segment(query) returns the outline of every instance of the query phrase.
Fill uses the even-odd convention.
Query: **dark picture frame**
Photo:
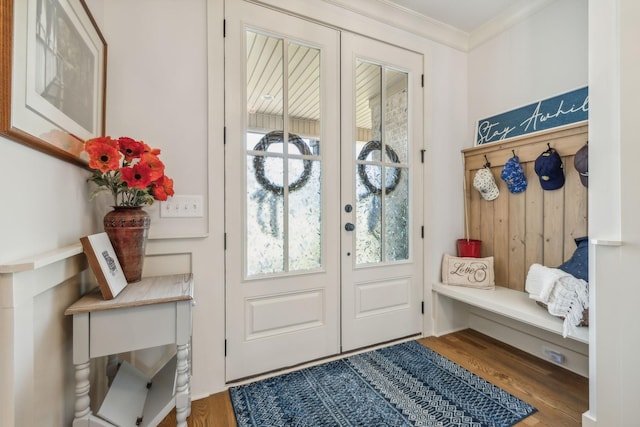
[[[0,0],[0,135],[66,161],[86,167],[87,163],[83,150],[86,139],[104,135],[105,123],[107,44],[84,0]]]

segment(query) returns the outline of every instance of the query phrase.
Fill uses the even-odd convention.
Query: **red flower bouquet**
[[[159,158],[160,150],[150,147],[143,142],[126,137],[115,139],[107,136],[90,139],[85,142],[85,150],[89,156],[89,167],[93,169],[93,174],[88,180],[95,183],[98,187],[92,194],[92,199],[97,194],[103,191],[110,191],[114,199],[114,206],[123,206],[134,207],[151,204],[156,200],[165,201],[170,196],[174,196],[173,180],[164,174],[165,166]]]

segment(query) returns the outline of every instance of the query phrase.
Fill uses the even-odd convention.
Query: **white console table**
[[[131,283],[113,300],[104,300],[98,288],[89,293],[67,308],[65,315],[73,315],[73,362],[75,366],[76,397],[73,427],[112,426],[155,426],[176,406],[177,427],[187,427],[186,420],[190,413],[189,366],[189,350],[191,334],[191,309],[193,302],[193,278],[191,274],[143,278],[140,282]],[[174,343],[177,347],[176,355],[152,378],[145,378],[143,374],[124,362],[117,371],[98,413],[94,415],[90,408],[89,360],[93,358],[159,346]]]

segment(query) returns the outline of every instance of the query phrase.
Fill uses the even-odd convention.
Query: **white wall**
[[[144,275],[194,272],[196,305],[193,314],[192,382],[190,387],[195,400],[224,388],[224,341],[223,158],[222,121],[223,113],[222,28],[222,2],[201,0],[135,0],[93,0],[101,15],[100,25],[109,46],[107,94],[107,134],[142,139],[151,146],[161,148],[167,174],[174,179],[175,194],[203,194],[204,218],[161,218],[158,203],[147,209],[152,217]],[[211,31],[220,36],[215,39],[208,40],[208,13],[216,16]],[[209,63],[209,52],[215,52],[216,58]]]
[[[637,135],[638,114],[640,110],[640,58],[638,52],[640,5],[636,0],[617,0],[608,2],[589,1],[589,80],[591,104],[589,138],[590,163],[589,194],[590,235],[592,239],[618,241],[622,246],[595,245],[591,247],[590,277],[595,277],[590,283],[590,303],[595,309],[595,327],[592,331],[590,353],[590,410],[584,419],[584,425],[615,426],[637,425],[637,404],[639,397],[640,370],[637,363],[637,355],[640,350],[640,337],[635,329],[637,308],[640,292],[637,282],[637,265],[640,258],[640,227],[637,217],[640,206],[637,185],[640,179],[640,171],[636,161],[640,153]]]
[[[469,118],[466,141],[469,147],[473,145],[476,122],[481,119],[519,107],[587,85],[588,81],[588,48],[587,3],[583,0],[556,0],[527,19],[501,33],[469,52],[469,73],[468,77],[469,95]]]
[[[3,191],[2,209],[0,209],[0,264],[15,260],[77,242],[80,235],[94,229],[97,221],[91,214],[86,179],[89,175],[87,171],[71,164],[36,151],[16,142],[0,137],[0,174]]]

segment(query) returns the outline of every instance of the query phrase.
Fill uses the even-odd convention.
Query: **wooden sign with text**
[[[478,121],[476,129],[475,145],[479,145],[502,141],[506,139],[572,124],[588,120],[589,100],[588,87],[583,87],[566,93]]]

